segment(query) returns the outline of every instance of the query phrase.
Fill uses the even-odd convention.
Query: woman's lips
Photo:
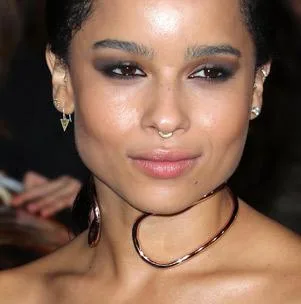
[[[146,174],[150,176],[155,178],[166,179],[175,178],[180,176],[187,172],[187,171],[193,167],[197,160],[197,157],[186,156],[182,153],[150,153],[150,155],[145,155],[132,158],[133,163],[142,171]]]

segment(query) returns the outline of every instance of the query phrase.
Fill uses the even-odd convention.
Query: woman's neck
[[[151,259],[161,263],[165,263],[183,256],[192,251],[212,238],[224,225],[228,220],[231,215],[232,209],[231,199],[227,191],[223,190],[215,195],[203,201],[191,208],[183,212],[176,215],[166,216],[149,216],[140,224],[138,235],[140,242],[145,254]],[[92,266],[97,273],[111,272],[111,275],[121,279],[128,280],[130,276],[136,276],[140,273],[147,274],[155,268],[145,263],[139,256],[134,247],[132,237],[132,229],[135,222],[142,213],[123,201],[119,200],[109,195],[107,197],[102,191],[102,200],[100,204],[102,212],[101,216],[102,222],[101,235],[101,239],[95,250]],[[97,268],[101,268],[98,272]]]

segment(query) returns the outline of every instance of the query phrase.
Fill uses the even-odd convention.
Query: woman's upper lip
[[[186,151],[176,150],[150,150],[152,151],[148,151],[135,154],[129,157],[135,160],[144,160],[158,162],[173,162],[187,160],[196,158],[200,156],[200,154],[190,153]]]

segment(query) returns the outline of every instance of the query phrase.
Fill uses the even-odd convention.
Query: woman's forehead
[[[161,37],[170,41],[181,36],[183,40],[201,39],[211,41],[231,38],[236,37],[238,38],[247,32],[241,13],[240,6],[240,0],[150,0],[103,0],[95,2],[93,13],[90,18],[83,26],[83,31],[87,31],[87,35],[92,36],[102,36],[109,35],[101,38],[124,38],[142,41],[151,41],[153,37]]]
[[[123,12],[129,14],[142,11],[146,14],[155,13],[159,13],[163,10],[173,13],[177,12],[183,15],[192,10],[197,14],[198,13],[202,14],[212,8],[216,11],[222,11],[224,15],[228,15],[228,11],[224,9],[230,9],[235,8],[236,12],[241,12],[241,4],[242,0],[125,0],[94,0],[93,3],[94,8],[96,11],[98,10],[104,14]]]

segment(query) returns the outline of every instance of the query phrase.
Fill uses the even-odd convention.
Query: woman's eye
[[[111,77],[128,79],[136,77],[146,77],[146,75],[140,68],[135,65],[125,64],[122,64],[118,65],[106,67],[105,66],[104,72],[106,75]]]
[[[231,72],[224,68],[210,67],[206,67],[208,68],[202,68],[202,69],[195,72],[188,77],[191,79],[198,78],[210,81],[220,81],[225,80],[231,76]]]

